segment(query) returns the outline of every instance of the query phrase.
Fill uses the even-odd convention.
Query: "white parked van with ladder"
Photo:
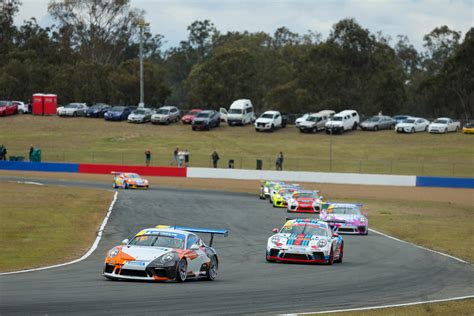
[[[240,99],[234,101],[231,105],[227,113],[227,122],[229,126],[240,125],[244,125],[253,123],[256,120],[253,106],[250,100],[246,99]]]

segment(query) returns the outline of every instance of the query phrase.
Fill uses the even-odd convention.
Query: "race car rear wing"
[[[159,225],[155,227],[158,228],[167,228],[171,229],[180,230],[196,233],[207,233],[211,235],[211,240],[210,238],[209,246],[212,247],[213,240],[215,234],[219,235],[223,235],[223,237],[227,237],[228,236],[228,232],[227,230],[217,229],[197,228],[178,226],[173,226]]]

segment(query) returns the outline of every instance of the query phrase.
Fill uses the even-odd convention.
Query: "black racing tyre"
[[[210,281],[216,280],[215,279],[217,275],[218,263],[216,256],[211,257],[210,266],[206,272],[206,279]]]
[[[125,182],[124,185],[124,189],[129,189],[129,187],[128,183]]]
[[[107,279],[112,281],[116,281],[119,279],[116,278],[104,275],[106,279],[107,277]]]
[[[332,265],[334,262],[334,254],[332,249],[331,247],[330,257],[327,263],[327,265]]]
[[[185,259],[181,259],[178,263],[176,269],[176,281],[179,282],[183,282],[186,280],[187,276],[187,263]]]
[[[344,243],[342,243],[341,246],[340,255],[338,259],[333,261],[336,263],[342,263],[343,259]]]

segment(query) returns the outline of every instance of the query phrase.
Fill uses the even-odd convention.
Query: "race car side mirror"
[[[127,245],[129,241],[129,239],[124,239],[122,242],[123,245]]]
[[[334,233],[333,232],[332,237],[338,237],[339,236],[338,233]]]
[[[272,229],[273,234],[274,233],[278,233],[278,229],[277,228],[273,228],[275,229]]]

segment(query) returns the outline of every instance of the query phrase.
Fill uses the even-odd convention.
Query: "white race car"
[[[418,132],[427,131],[429,123],[429,121],[423,118],[409,117],[411,118],[406,119],[406,120],[399,123],[395,126],[395,131],[399,133],[413,133]]]
[[[288,219],[279,232],[277,228],[273,230],[276,234],[270,237],[267,242],[266,259],[269,262],[289,262],[312,263],[326,263],[330,265],[334,262],[340,263],[343,259],[344,242],[342,237],[332,231],[328,223],[317,219]]]
[[[105,259],[103,276],[111,280],[123,279],[162,281],[173,281],[182,282],[188,279],[201,279],[213,280],[217,277],[218,261],[216,251],[211,246],[215,234],[227,236],[228,232],[224,230],[208,229],[160,225],[154,228],[143,229],[130,240],[123,240],[123,245],[117,246],[109,250]],[[208,247],[195,233],[211,233],[211,239]]]
[[[298,190],[293,193],[288,201],[287,211],[292,212],[299,213],[297,212],[306,213],[317,213],[321,210],[321,206],[323,197],[319,195],[319,191],[313,190]]]

